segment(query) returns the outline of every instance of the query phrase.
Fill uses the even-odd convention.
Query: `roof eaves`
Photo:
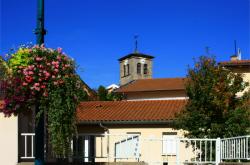
[[[87,125],[100,124],[100,123],[108,125],[111,124],[172,124],[174,120],[172,119],[168,119],[170,120],[126,120],[118,121],[120,120],[106,121],[101,120],[99,121],[79,121],[78,124],[82,125],[81,124],[85,125],[85,124]]]
[[[118,61],[121,61],[127,58],[134,57],[142,57],[151,59],[155,58],[153,56],[140,53],[133,53],[129,54],[118,59]]]
[[[225,64],[221,63],[220,65],[225,66],[250,66],[250,63],[225,63],[227,64],[223,63]]]
[[[185,90],[185,88],[177,88],[175,89],[159,89],[145,90],[121,90],[120,91],[118,90],[114,92],[118,93],[125,93],[140,92],[145,92],[160,91],[174,91]]]

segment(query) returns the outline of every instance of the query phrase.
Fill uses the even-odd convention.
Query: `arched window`
[[[127,64],[127,75],[131,74],[130,73],[129,64]]]
[[[147,64],[144,64],[144,74],[147,74],[148,72],[148,68]]]
[[[124,77],[126,76],[126,65],[123,65],[123,69]]]
[[[137,74],[141,74],[141,63],[137,63]]]

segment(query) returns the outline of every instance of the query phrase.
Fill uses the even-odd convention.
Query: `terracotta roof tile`
[[[79,122],[91,122],[124,121],[163,121],[172,120],[177,112],[180,112],[186,103],[186,100],[148,100],[146,101],[96,101],[82,102],[79,106],[77,112],[77,117]]]
[[[127,92],[136,92],[149,91],[153,91],[172,90],[184,90],[185,88],[185,83],[187,79],[185,78],[161,78],[157,79],[142,79],[136,80],[117,89],[116,92],[120,93]]]
[[[241,65],[250,66],[250,60],[235,60],[233,61],[228,61],[220,62],[219,64],[223,66],[234,66],[237,65],[235,66],[239,65],[240,66]]]

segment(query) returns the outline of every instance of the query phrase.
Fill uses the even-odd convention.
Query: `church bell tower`
[[[154,57],[149,55],[143,54],[138,52],[137,47],[137,37],[135,37],[135,48],[134,52],[127,55],[123,57],[118,60],[120,64],[120,84],[121,86],[131,82],[132,81],[139,79],[151,79],[152,77],[152,60]]]

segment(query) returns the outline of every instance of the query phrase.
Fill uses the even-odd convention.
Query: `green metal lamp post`
[[[40,120],[38,121],[36,121],[35,130],[35,165],[44,165],[44,114],[41,114]],[[44,28],[44,0],[38,0],[37,3],[37,26],[35,30],[36,38],[36,43],[37,45],[41,45],[44,44],[44,35],[46,34],[46,30]],[[35,113],[36,115],[39,111],[39,103],[38,100],[35,106]]]

